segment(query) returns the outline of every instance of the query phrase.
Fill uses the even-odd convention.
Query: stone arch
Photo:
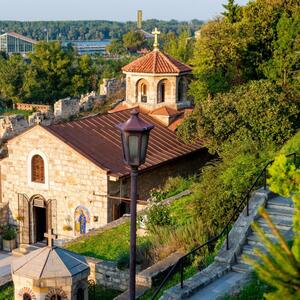
[[[61,300],[68,300],[68,298],[65,292],[60,288],[53,288],[55,289],[51,289],[48,293],[45,298],[45,300],[53,300],[55,296],[59,296]]]
[[[171,84],[169,80],[167,79],[163,79],[159,81],[157,85],[157,103],[161,103],[165,102],[167,97],[171,94]]]
[[[148,103],[149,94],[149,90],[150,86],[148,81],[146,79],[142,78],[143,79],[139,79],[136,84],[136,102]]]
[[[36,297],[34,293],[30,288],[26,287],[25,287],[21,289],[18,294],[20,294],[18,295],[22,297],[22,299],[23,299],[25,295],[29,295],[31,299],[32,300],[36,300]]]
[[[177,90],[177,102],[182,102],[186,101],[187,97],[188,82],[186,77],[180,77],[178,81]]]

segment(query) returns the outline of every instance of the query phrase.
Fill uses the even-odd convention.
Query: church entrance
[[[46,212],[46,208],[38,207],[33,206],[33,214],[35,222],[34,223],[35,238],[35,242],[41,242],[45,240],[44,234],[47,232],[47,220],[46,216],[47,216]]]

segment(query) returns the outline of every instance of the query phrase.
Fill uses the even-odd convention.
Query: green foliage
[[[91,287],[89,290],[89,299],[98,300],[111,300],[118,296],[121,292],[107,288],[104,287],[99,285],[96,285],[94,291]]]
[[[13,300],[14,298],[14,288],[12,283],[10,283],[5,285],[1,287],[0,288],[0,300]]]
[[[231,144],[228,144],[221,153],[222,161],[213,161],[209,163],[203,168],[199,183],[194,186],[193,190],[193,194],[195,206],[198,216],[202,219],[205,226],[205,233],[211,236],[217,234],[229,220],[234,210],[240,202],[245,193],[265,165],[273,156],[275,149],[273,145],[257,143],[250,139],[245,138],[235,141]],[[259,186],[263,182],[257,182]]]
[[[224,4],[222,5],[225,9],[226,11],[221,14],[226,17],[230,23],[234,23],[238,21],[239,13],[239,7],[235,2],[234,0],[228,0],[228,4]]]
[[[273,43],[273,57],[263,66],[264,72],[268,78],[272,79],[277,81],[284,86],[295,81],[298,87],[300,83],[299,78],[296,72],[300,70],[300,11],[299,9],[289,17],[285,12],[281,17],[277,25],[277,39]]]
[[[253,81],[238,87],[227,93],[218,94],[212,99],[203,100],[195,114],[194,118],[197,118],[198,137],[206,141],[206,145],[213,151],[220,151],[223,143],[230,142],[235,139],[240,139],[245,136],[252,140],[263,143],[268,142],[273,142],[277,144],[282,144],[285,140],[293,135],[298,125],[298,116],[300,108],[298,99],[292,94],[273,83],[265,80]]]
[[[170,214],[170,209],[168,205],[165,205],[161,203],[162,202],[155,200],[157,201],[151,201],[147,211],[147,220],[146,224],[148,229],[151,230],[157,226],[166,226],[171,225],[172,221]]]
[[[13,31],[37,40],[46,40],[46,34],[45,29],[47,29],[50,40],[94,40],[114,38],[115,39],[121,39],[124,34],[131,30],[131,28],[136,27],[136,22],[121,22],[101,20],[92,21],[90,20],[85,20],[81,21],[75,20],[77,21],[34,21],[30,22],[8,21],[0,21],[0,28],[5,32],[9,32]],[[167,21],[152,19],[143,21],[143,29],[150,32],[157,26],[162,32],[176,32],[177,35],[182,31],[182,27],[189,28],[189,30],[193,32],[197,30],[203,22],[195,19],[190,22],[173,20]]]
[[[275,160],[269,170],[271,177],[268,182],[272,191],[286,197],[292,197],[294,204],[295,212],[293,222],[294,238],[293,253],[299,263],[299,269],[300,267],[300,168],[296,167],[292,159],[288,159],[283,155],[279,155]]]
[[[129,222],[118,226],[109,230],[102,232],[96,235],[92,235],[87,237],[83,237],[73,242],[68,243],[66,248],[79,254],[107,260],[113,260],[117,261],[119,257],[129,252],[130,238],[130,229]],[[146,238],[141,237],[136,240],[138,245],[145,243]]]
[[[122,54],[126,53],[126,49],[125,49],[121,40],[116,39],[112,39],[110,44],[106,47],[106,52],[107,50],[110,54],[117,55],[124,55]]]
[[[6,101],[11,100],[15,102],[22,102],[23,100],[24,93],[23,89],[24,75],[27,69],[27,66],[23,59],[20,55],[11,55],[7,60],[0,57],[0,97]]]
[[[8,240],[8,241],[16,239],[17,235],[17,232],[15,227],[10,225],[6,226],[2,229],[2,237],[4,240]]]
[[[300,131],[298,131],[295,135],[284,144],[280,151],[281,154],[283,154],[287,155],[293,153],[300,153]]]
[[[193,49],[194,41],[189,35],[188,31],[183,31],[178,37],[172,32],[168,33],[163,39],[163,50],[168,54],[182,62],[187,63],[189,62],[192,57],[193,53]]]
[[[133,30],[129,31],[131,32],[126,33],[123,37],[123,44],[126,49],[131,52],[134,53],[141,49],[143,47],[144,47],[146,42],[144,36],[141,32]]]

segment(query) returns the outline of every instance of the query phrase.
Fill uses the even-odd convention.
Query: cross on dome
[[[152,34],[154,35],[154,45],[153,43],[154,49],[159,49],[159,46],[158,37],[161,33],[157,28],[156,26],[153,32],[152,30]]]
[[[57,235],[53,234],[53,229],[50,229],[49,227],[48,232],[49,233],[45,233],[44,236],[45,237],[48,239],[48,247],[52,247],[53,245],[53,240],[57,239]]]

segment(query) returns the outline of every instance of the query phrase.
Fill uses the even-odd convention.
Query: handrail
[[[184,255],[175,263],[161,283],[159,287],[155,291],[151,299],[154,300],[157,296],[165,284],[170,278],[174,273],[177,268],[180,267],[180,282],[181,288],[183,288],[184,276],[184,260],[191,255],[192,255],[199,250],[217,241],[226,233],[226,250],[229,250],[229,228],[235,218],[240,212],[241,207],[246,203],[246,213],[249,217],[249,205],[250,195],[263,175],[263,187],[266,191],[267,185],[267,169],[274,161],[273,159],[267,163],[259,174],[254,181],[250,188],[247,190],[245,195],[238,206],[234,211],[231,217],[222,230],[219,234],[213,237],[204,243],[196,247],[188,253]],[[290,154],[286,155],[287,158],[293,156],[294,164],[296,164],[296,160],[300,155],[295,152]]]

